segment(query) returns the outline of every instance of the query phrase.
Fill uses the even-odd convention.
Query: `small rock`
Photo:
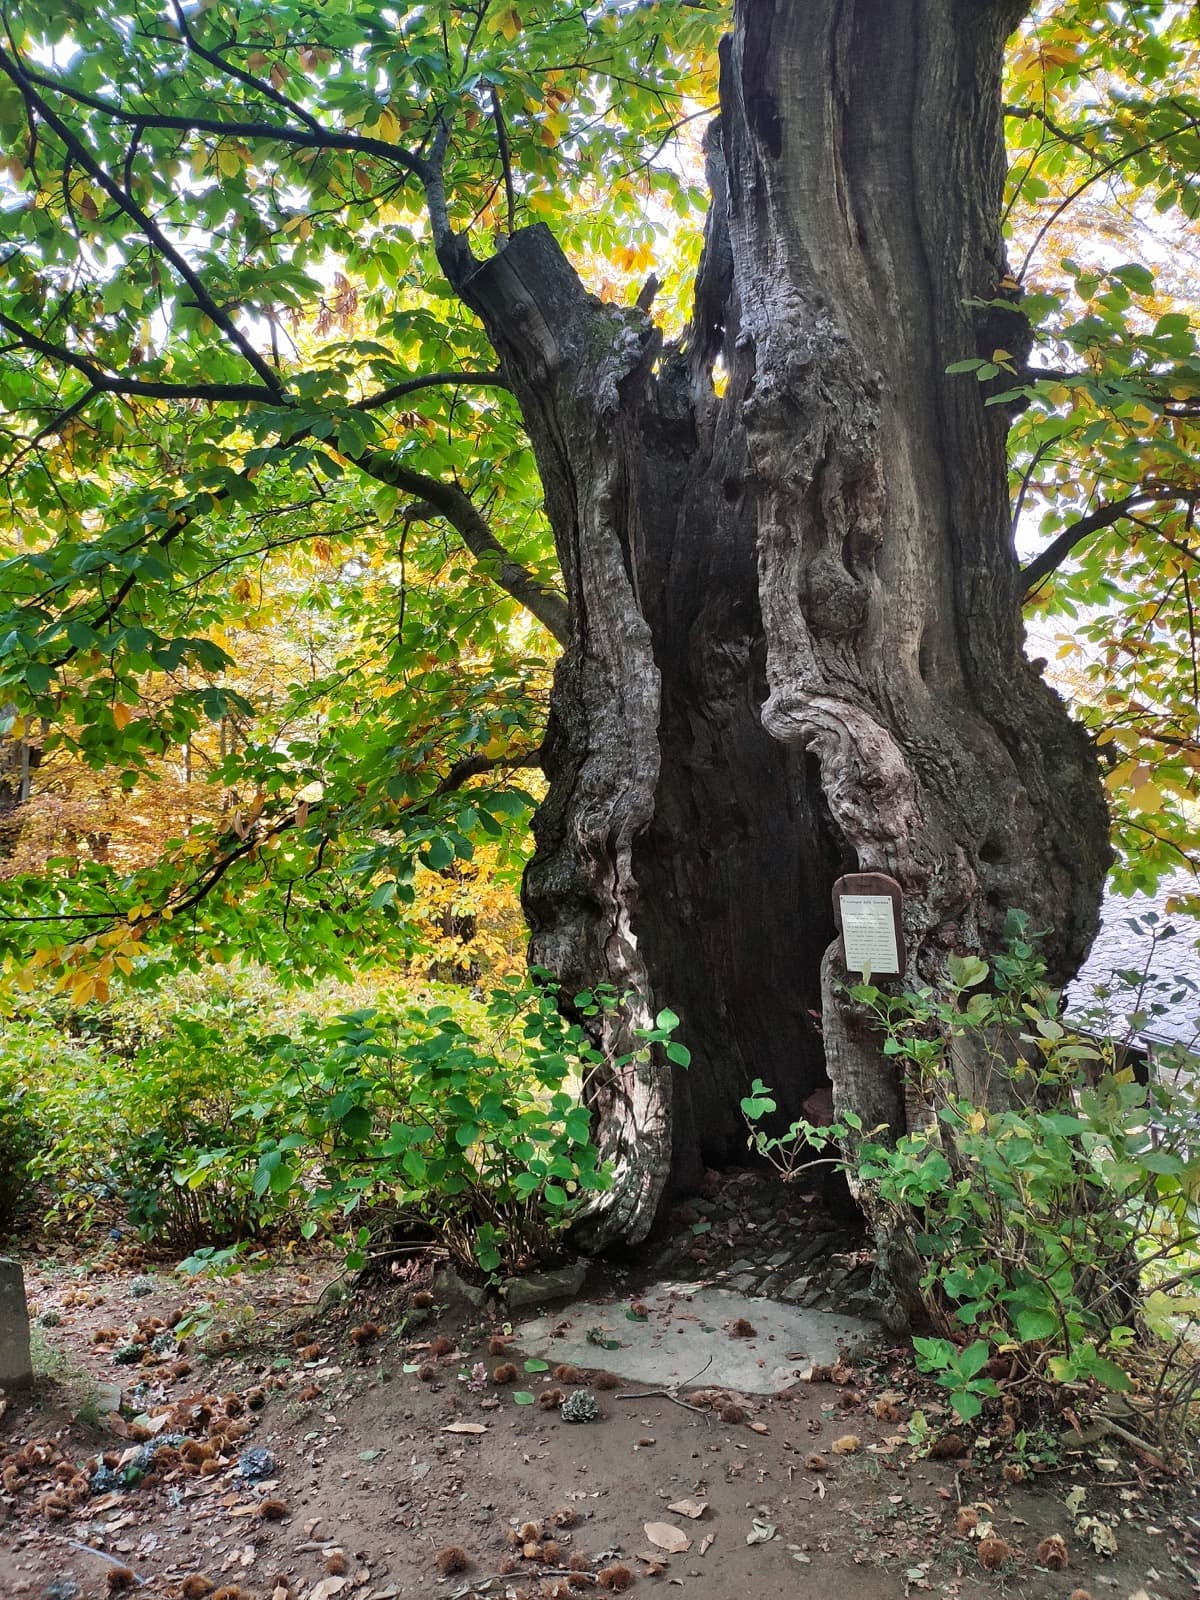
[[[442,1298],[460,1297],[477,1308],[482,1307],[487,1299],[487,1289],[482,1285],[470,1284],[451,1267],[441,1271],[436,1275],[433,1287],[435,1297]],[[409,1326],[417,1326],[416,1312],[409,1312]]]
[[[129,1293],[135,1298],[140,1298],[148,1296],[154,1293],[157,1287],[156,1280],[152,1277],[143,1275],[134,1278],[129,1285]]]
[[[122,1387],[115,1383],[100,1382],[96,1385],[93,1394],[97,1412],[102,1416],[120,1412],[123,1399]]]
[[[577,1262],[561,1268],[506,1280],[503,1290],[508,1308],[515,1309],[556,1300],[573,1298],[581,1291],[586,1275],[586,1263]]]

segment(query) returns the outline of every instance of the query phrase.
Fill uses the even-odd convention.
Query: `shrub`
[[[597,1160],[581,1092],[586,1075],[606,1066],[583,1026],[617,1003],[614,994],[575,996],[576,1023],[562,1017],[552,986],[509,978],[482,1004],[455,986],[434,986],[418,996],[375,991],[375,1003],[330,1015],[337,1002],[360,999],[371,990],[332,986],[301,1008],[266,976],[253,973],[213,976],[204,987],[179,979],[151,999],[130,996],[72,1019],[73,1033],[44,1013],[25,1019],[20,1049],[29,1081],[36,1081],[50,1138],[36,1169],[56,1186],[58,1210],[82,1227],[120,1207],[145,1236],[191,1252],[191,1268],[234,1270],[245,1254],[239,1246],[277,1230],[332,1236],[344,1246],[350,1268],[361,1266],[373,1231],[400,1222],[439,1235],[457,1260],[493,1272],[551,1254],[566,1223],[610,1181]],[[674,1060],[686,1060],[685,1048],[669,1040],[678,1019],[665,1010],[635,1044],[638,1051],[663,1043]]]
[[[1016,922],[1009,948],[992,967],[975,958],[952,963],[950,981],[939,993],[920,987],[892,996],[865,982],[847,990],[881,1034],[884,1053],[902,1062],[913,1100],[926,1106],[929,1119],[889,1147],[851,1123],[819,1131],[798,1123],[782,1141],[755,1134],[750,1141],[786,1168],[801,1137],[854,1139],[854,1172],[872,1214],[904,1229],[921,1257],[923,1301],[935,1336],[915,1340],[918,1363],[944,1386],[958,1415],[970,1420],[999,1389],[988,1365],[1020,1379],[1124,1391],[1162,1448],[1200,1423],[1200,1212],[1200,1083],[1194,1070],[1162,1062],[1155,1082],[1139,1085],[1128,1071],[1112,1073],[1110,1051],[1064,1026],[1023,927]],[[969,1061],[983,1104],[954,1090],[954,1065]],[[751,1124],[774,1108],[764,1085],[742,1104]]]
[[[254,1037],[214,1018],[175,1016],[166,1030],[124,1055],[98,1039],[59,1042],[51,1072],[41,1063],[41,1100],[51,1140],[39,1158],[36,1169],[56,1187],[58,1210],[79,1226],[117,1206],[143,1235],[177,1247],[242,1239],[256,1233],[271,1211],[252,1191],[253,1157],[229,1165],[202,1196],[175,1181],[180,1167],[229,1136],[235,1110],[271,1073],[271,1063],[257,1051]]]
[[[553,987],[511,978],[494,991],[485,1007],[382,1003],[347,1015],[305,1037],[265,1042],[284,1068],[270,1092],[245,1103],[236,1116],[259,1130],[253,1191],[285,1205],[301,1191],[308,1213],[302,1232],[342,1226],[371,1206],[437,1230],[456,1259],[491,1272],[543,1258],[587,1198],[609,1186],[590,1139],[590,1115],[578,1096],[583,1077],[603,1064],[582,1026],[561,1016]],[[222,1171],[235,1150],[228,1147],[204,1152],[185,1181],[200,1186]],[[667,1041],[677,1019],[664,1011],[639,1048]],[[369,1232],[362,1226],[347,1238],[349,1266],[361,1266]],[[577,1011],[594,1015],[615,998],[576,996]]]
[[[40,1122],[40,1109],[36,1094],[20,1077],[12,1060],[0,1057],[0,1239],[9,1233],[30,1199],[32,1183],[31,1166],[41,1146],[44,1137]]]

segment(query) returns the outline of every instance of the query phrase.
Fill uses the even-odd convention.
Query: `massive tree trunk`
[[[632,1000],[603,1026],[613,1054],[627,1055],[660,1005],[677,1010],[694,1064],[678,1072],[654,1049],[593,1086],[601,1146],[615,1164],[615,1190],[592,1222],[593,1243],[643,1238],[669,1185],[745,1147],[737,1101],[755,1075],[773,1086],[786,1116],[829,1077],[838,1104],[899,1133],[906,1123],[905,1090],[843,997],[830,905],[832,879],[845,870],[883,870],[901,882],[909,974],[937,985],[950,954],[995,951],[1009,907],[1027,910],[1055,975],[1073,972],[1092,939],[1108,852],[1100,786],[1088,741],[1025,659],[1006,482],[1004,411],[972,377],[946,377],[951,361],[1000,347],[1021,356],[1024,321],[1004,306],[1006,269],[999,224],[1003,163],[999,87],[1002,43],[1024,7],[1010,0],[740,0],[723,55],[720,118],[708,137],[712,205],[692,331],[682,349],[663,349],[647,314],[590,298],[545,228],[521,230],[493,260],[459,271],[459,290],[483,318],[521,405],[541,468],[570,603],[570,637],[556,680],[545,755],[550,784],[524,889],[535,960],[558,974],[567,994],[605,982]]]

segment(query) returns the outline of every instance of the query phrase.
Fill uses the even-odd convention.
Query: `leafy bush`
[[[0,1059],[0,1239],[10,1232],[29,1197],[32,1178],[30,1168],[43,1139],[37,1095],[21,1080],[11,1060]]]
[[[971,1419],[999,1389],[986,1367],[1020,1378],[1124,1391],[1163,1445],[1200,1422],[1200,1211],[1200,1083],[1194,1063],[1161,1061],[1155,1082],[1139,1085],[1128,1072],[1112,1073],[1104,1047],[1063,1027],[1031,946],[1018,923],[1006,954],[991,966],[977,959],[959,960],[940,994],[924,987],[889,996],[867,982],[847,990],[881,1033],[883,1053],[899,1060],[929,1119],[890,1146],[863,1134],[853,1119],[820,1131],[798,1123],[782,1141],[755,1134],[751,1141],[783,1167],[796,1160],[797,1140],[855,1137],[854,1169],[871,1212],[904,1228],[920,1254],[924,1303],[936,1336],[914,1341],[919,1365],[936,1375],[960,1417]],[[982,1093],[978,1101],[955,1089],[955,1064],[966,1060]],[[764,1085],[742,1103],[751,1125],[774,1106]]]
[[[466,1019],[449,1005],[381,1004],[338,1019],[304,1038],[277,1037],[262,1043],[283,1069],[269,1091],[249,1101],[235,1114],[244,1125],[242,1142],[205,1150],[186,1177],[187,1185],[202,1187],[243,1157],[252,1140],[256,1158],[251,1190],[262,1200],[287,1205],[303,1194],[305,1235],[343,1226],[369,1207],[385,1206],[392,1216],[437,1230],[454,1258],[489,1272],[520,1267],[553,1251],[555,1239],[589,1197],[609,1187],[590,1139],[590,1115],[578,1096],[583,1078],[603,1063],[583,1028],[561,1016],[553,987],[511,978],[493,992],[483,1013]],[[362,1225],[346,1237],[350,1267],[362,1265],[370,1232]],[[664,1011],[640,1048],[668,1040],[677,1019]],[[616,997],[576,996],[578,1011],[594,1015]]]
[[[252,1191],[253,1159],[230,1165],[201,1197],[175,1181],[180,1164],[229,1136],[235,1110],[246,1096],[269,1079],[272,1064],[257,1052],[253,1036],[230,1026],[225,1018],[176,1016],[165,1031],[126,1054],[118,1054],[110,1041],[57,1039],[56,1048],[42,1057],[38,1073],[43,1114],[50,1138],[35,1167],[56,1189],[58,1211],[79,1227],[117,1207],[143,1235],[178,1247],[240,1239],[256,1233],[271,1211]]]
[[[563,1019],[552,986],[509,978],[482,1004],[454,986],[433,986],[419,996],[333,986],[300,1008],[267,979],[252,972],[213,978],[205,987],[179,980],[152,1000],[134,995],[71,1018],[74,1033],[44,1012],[25,1019],[14,1054],[38,1088],[49,1138],[36,1167],[57,1191],[57,1209],[79,1227],[120,1210],[145,1236],[191,1252],[193,1267],[235,1267],[249,1245],[278,1230],[335,1237],[353,1268],[363,1262],[372,1233],[400,1222],[440,1236],[455,1259],[492,1271],[515,1268],[551,1253],[564,1227],[588,1199],[609,1186],[590,1139],[590,1115],[580,1100],[584,1078],[604,1064],[582,1025]],[[665,1011],[637,1045],[665,1044],[676,1060],[687,1052],[669,1039],[677,1019]],[[616,1004],[615,994],[575,996],[574,1012],[587,1021]],[[335,1002],[372,996],[376,1002],[330,1015]]]

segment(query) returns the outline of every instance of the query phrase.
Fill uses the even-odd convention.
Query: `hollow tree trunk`
[[[1092,940],[1107,854],[1105,811],[1089,742],[1025,660],[1004,465],[1005,416],[973,379],[944,375],[949,362],[1000,346],[1020,356],[1025,325],[1016,311],[970,304],[1003,298],[1006,270],[998,223],[1002,176],[999,77],[1003,39],[1024,8],[1010,0],[743,0],[723,52],[720,118],[707,139],[712,202],[692,329],[683,349],[663,349],[647,315],[590,298],[545,228],[526,228],[457,283],[496,343],[537,453],[570,601],[570,639],[556,677],[545,757],[550,784],[524,889],[534,960],[558,974],[567,994],[605,982],[633,1000],[603,1027],[612,1053],[626,1054],[660,1005],[676,1009],[694,1064],[676,1072],[655,1051],[614,1071],[593,1089],[601,1150],[614,1162],[615,1190],[590,1225],[594,1244],[644,1237],[668,1185],[745,1144],[737,1101],[755,1075],[774,1086],[787,1116],[829,1075],[838,1105],[899,1133],[905,1122],[904,1090],[843,997],[829,902],[832,881],[842,870],[882,869],[901,881],[909,973],[936,985],[950,954],[995,951],[1009,907],[1028,910],[1054,975],[1072,973]]]

